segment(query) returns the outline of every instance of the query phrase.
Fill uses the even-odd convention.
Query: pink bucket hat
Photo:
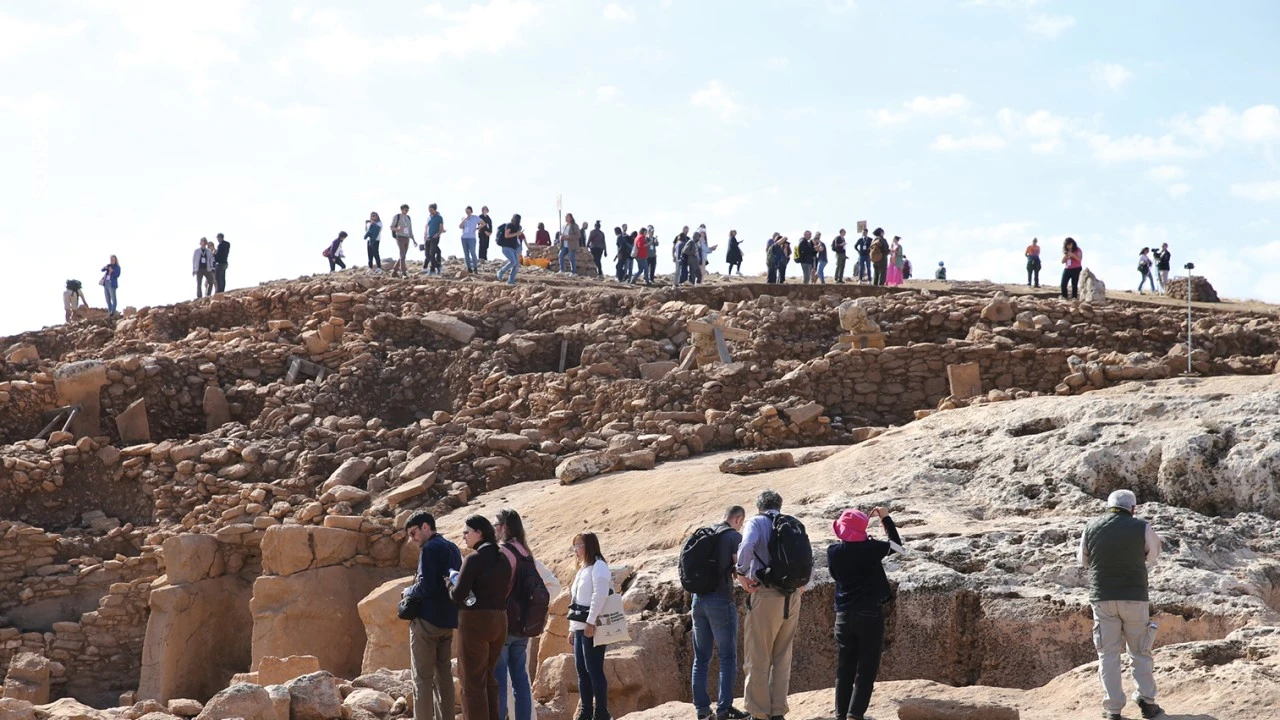
[[[855,509],[846,509],[841,514],[839,518],[833,522],[833,532],[841,540],[849,542],[858,542],[865,541],[868,537],[866,531],[869,519],[865,513]]]

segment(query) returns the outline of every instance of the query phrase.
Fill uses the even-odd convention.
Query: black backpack
[[[507,602],[508,633],[515,636],[530,638],[540,636],[545,628],[548,615],[550,600],[549,593],[532,556],[525,556],[512,547],[508,549],[516,556],[516,565],[513,575],[512,585]]]
[[[679,556],[679,576],[682,587],[688,592],[698,594],[716,592],[728,572],[729,568],[720,568],[718,564],[719,554],[719,544],[730,527],[724,524],[699,528],[684,543]]]
[[[804,526],[797,518],[779,513],[773,517],[771,531],[767,546],[771,558],[768,566],[756,573],[758,580],[766,586],[788,594],[808,584],[812,576],[813,560],[812,548]]]

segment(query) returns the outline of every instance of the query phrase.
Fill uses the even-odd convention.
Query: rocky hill
[[[1114,487],[1133,487],[1166,542],[1167,557],[1152,579],[1162,634],[1169,658],[1211,657],[1180,664],[1178,683],[1207,683],[1227,666],[1245,683],[1270,673],[1265,627],[1280,611],[1277,399],[1275,314],[1197,310],[1189,364],[1185,308],[1011,297],[984,285],[935,290],[735,283],[688,288],[642,289],[534,271],[515,289],[453,271],[445,280],[394,280],[360,270],[270,284],[169,307],[129,309],[119,321],[96,319],[6,338],[0,382],[0,670],[8,675],[0,715],[107,717],[251,717],[245,708],[319,707],[317,718],[347,702],[346,717],[398,717],[407,714],[407,631],[392,610],[416,556],[405,544],[403,521],[416,508],[432,508],[454,534],[464,514],[511,505],[527,516],[534,549],[568,581],[568,537],[585,526],[599,531],[635,624],[635,642],[613,654],[618,714],[688,699],[687,597],[673,580],[674,554],[686,532],[767,485],[777,488],[824,546],[831,518],[845,505],[879,503],[893,508],[913,552],[890,570],[898,591],[882,679],[1006,688],[990,697],[1021,704],[1079,675],[1092,656],[1082,576],[1071,558],[1081,525]],[[795,688],[820,694],[834,676],[829,582],[806,597]],[[568,717],[576,700],[562,617],[538,644],[539,717]],[[792,466],[747,476],[719,472],[725,459],[753,468]],[[1221,706],[1222,717],[1248,717],[1245,705]]]

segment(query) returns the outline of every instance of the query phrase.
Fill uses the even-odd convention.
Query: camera
[[[1194,263],[1188,263],[1184,264],[1184,269],[1190,270],[1195,268],[1195,267]]]

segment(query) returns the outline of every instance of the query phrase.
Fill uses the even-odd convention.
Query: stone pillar
[[[19,653],[13,657],[9,664],[7,675],[3,684],[5,698],[25,700],[35,705],[42,705],[50,702],[50,688],[51,662],[43,656],[33,653]]]
[[[65,406],[78,404],[81,408],[69,430],[77,437],[101,435],[100,418],[100,389],[107,383],[105,363],[97,360],[86,360],[62,365],[54,371],[55,385],[60,403]]]

